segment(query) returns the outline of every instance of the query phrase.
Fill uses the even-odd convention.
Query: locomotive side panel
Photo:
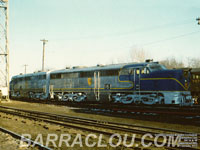
[[[44,95],[46,94],[46,73],[33,73],[35,74],[21,75],[14,78],[12,78],[11,85],[12,85],[11,96],[11,97],[22,98],[33,98],[44,99]]]
[[[61,70],[45,73],[44,72],[25,75],[17,76],[14,77],[11,82],[12,95],[18,97],[27,97],[35,99],[47,99],[47,98],[60,100],[65,101],[72,101],[81,102],[86,101],[109,102],[128,104],[136,104],[138,103],[151,105],[156,104],[167,104],[188,105],[192,104],[190,97],[189,74],[185,74],[182,70],[168,70],[163,66],[157,63],[151,62],[152,63],[147,63],[129,64],[121,65],[123,64],[114,65],[102,66],[83,68],[76,68]]]

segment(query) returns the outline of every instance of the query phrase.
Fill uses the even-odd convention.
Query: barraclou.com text
[[[27,140],[32,138],[30,134],[24,134],[22,135],[23,137],[20,142],[20,147],[24,147],[35,146],[35,143],[39,143],[43,145],[49,147],[47,146],[52,145],[54,147],[63,147],[61,146],[72,147],[77,146],[82,147],[86,146],[87,147],[105,147],[109,146],[114,147],[119,147],[117,146],[122,145],[125,147],[137,147],[140,145],[143,147],[150,147],[154,145],[154,146],[159,147],[167,146],[168,147],[179,147],[179,143],[181,142],[182,135],[172,135],[158,134],[156,135],[146,134],[141,137],[139,143],[137,139],[137,143],[135,142],[137,137],[136,133],[131,135],[131,136],[127,134],[121,135],[116,133],[111,135],[111,136],[107,138],[107,142],[105,142],[106,136],[102,134],[97,135],[95,134],[90,134],[86,135],[76,134],[76,136],[73,136],[69,134],[60,134],[59,136],[56,134],[48,134],[45,136],[41,135],[43,134],[38,134],[34,141],[34,142],[31,146],[31,141]],[[45,143],[43,142],[46,141]]]

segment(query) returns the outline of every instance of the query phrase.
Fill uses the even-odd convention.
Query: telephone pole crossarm
[[[25,69],[25,73],[23,74],[26,74],[27,70],[27,66],[29,65],[26,64],[24,65]]]

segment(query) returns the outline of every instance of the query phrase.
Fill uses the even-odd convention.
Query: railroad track
[[[24,137],[14,132],[9,130],[2,127],[0,127],[0,131],[4,133],[6,133],[10,135],[16,139],[20,140],[23,139],[25,140],[23,141],[30,143],[31,145],[35,145],[35,147],[37,147],[41,150],[53,150],[50,148],[45,146],[30,139]]]
[[[79,117],[74,117],[65,115],[61,115],[49,113],[34,111],[28,110],[24,110],[11,107],[0,106],[0,110],[1,112],[22,117],[31,119],[36,120],[40,120],[48,123],[55,124],[67,127],[74,128],[87,131],[89,132],[102,134],[110,136],[114,133],[120,132],[120,134],[130,133],[140,135],[149,134],[153,135],[164,134],[182,134],[186,135],[189,134],[193,134],[193,133],[175,130],[159,128],[143,126],[136,125],[130,124],[119,123],[103,121]],[[166,149],[183,149],[185,148],[177,147],[179,148],[173,147],[166,147]],[[141,141],[141,138],[137,137],[136,136],[135,141]],[[145,142],[151,142],[153,141],[149,139],[145,139]],[[198,148],[190,147],[186,148],[192,150]],[[198,133],[198,141],[200,141],[200,136]],[[159,140],[158,144],[163,144]],[[106,129],[107,131],[104,130]]]
[[[84,108],[93,109],[103,109],[115,111],[133,112],[148,113],[152,113],[164,115],[163,114],[171,115],[184,116],[200,116],[200,105],[188,106],[181,106],[183,107],[172,105],[149,105],[132,105],[114,104],[109,104],[109,103],[105,105],[106,104],[96,103],[81,103],[71,102],[57,101],[53,101],[35,100],[27,100],[29,101],[23,100],[17,100],[20,101],[35,103],[49,104],[58,105],[62,105],[72,107]]]

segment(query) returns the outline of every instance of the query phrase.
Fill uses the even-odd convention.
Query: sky
[[[24,66],[26,63],[28,73],[41,69],[42,65],[42,43],[40,40],[44,38],[48,40],[45,51],[45,68],[52,69],[61,69],[67,66],[92,66],[98,64],[105,64],[125,62],[130,58],[130,52],[134,49],[144,49],[155,61],[159,61],[169,57],[174,57],[180,60],[184,60],[188,57],[200,58],[200,25],[197,25],[196,17],[200,17],[200,0],[108,0],[19,0],[9,0],[9,17],[10,71],[11,76],[16,75],[20,73],[24,73]]]

